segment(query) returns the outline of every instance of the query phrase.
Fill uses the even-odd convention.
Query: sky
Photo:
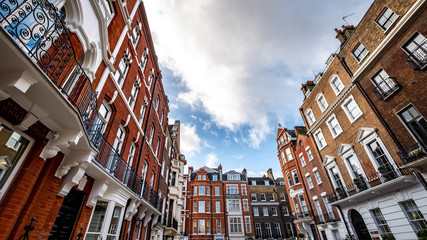
[[[180,119],[181,127],[181,151],[186,157],[188,166],[192,166],[197,169],[203,166],[216,167],[221,164],[224,170],[241,170],[246,167],[249,176],[261,176],[271,167],[275,177],[282,177],[277,152],[276,136],[278,123],[289,129],[303,124],[299,109],[303,100],[301,84],[314,78],[317,73],[324,71],[326,59],[339,48],[339,44],[334,29],[348,24],[356,26],[374,0],[330,0],[326,1],[312,0],[148,0],[144,1],[157,56],[162,72],[164,89],[169,99],[169,124]]]

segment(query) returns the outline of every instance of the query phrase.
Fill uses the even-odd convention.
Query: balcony
[[[373,91],[374,94],[378,100],[385,100],[397,91],[400,87],[397,83],[394,77],[387,77],[383,82],[381,85],[377,85]]]
[[[422,170],[423,166],[427,165],[427,149],[420,144],[415,144],[408,147],[402,151],[397,153],[398,154],[404,165],[403,167],[419,168]]]
[[[88,140],[97,153],[93,160],[94,164],[135,195],[151,204],[155,209],[160,210],[162,203],[156,191],[139,177],[123,158],[101,134],[102,125],[99,120],[97,110],[97,95],[92,86],[89,78],[77,60],[70,36],[64,21],[64,14],[47,1],[41,0],[28,0],[10,1],[1,0],[0,19],[1,28],[8,35],[15,45],[31,62],[35,68],[39,70],[46,79],[53,84],[60,97],[66,100],[74,110],[72,114],[77,114],[86,134]]]
[[[315,214],[314,219],[316,223],[316,224],[320,224],[331,223],[337,222],[337,220],[333,212],[329,212],[326,214],[322,214],[316,215]]]
[[[345,187],[337,188],[334,193],[327,196],[330,203],[348,204],[360,200],[367,200],[405,187],[413,184],[416,179],[411,170],[404,169],[399,166],[397,168],[390,164],[384,164],[378,168],[378,172],[373,173],[365,178],[363,177],[357,179],[354,184],[350,184]],[[361,181],[357,183],[356,181]]]
[[[406,63],[414,70],[423,70],[427,64],[427,40],[425,40],[419,44],[411,53],[410,51],[408,58],[406,59]]]
[[[312,221],[313,219],[313,213],[310,211],[305,211],[301,212],[298,212],[293,215],[294,221],[304,222],[307,221]]]

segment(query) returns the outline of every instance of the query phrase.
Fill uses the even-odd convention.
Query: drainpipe
[[[212,239],[214,239],[213,234],[213,225],[214,227],[213,218],[213,207],[212,194],[213,190],[212,192],[212,185],[210,181],[210,195],[211,201],[210,199],[211,204],[210,205],[211,221],[210,226],[211,224],[210,229],[210,233],[212,237]]]
[[[190,217],[190,224],[189,222],[190,227],[189,236],[189,240],[193,239],[192,238],[192,236],[193,232],[192,234],[193,228],[194,228],[192,219],[194,206],[193,199],[194,190],[194,186],[191,186],[190,203],[190,207],[191,207],[189,211]],[[189,175],[191,181],[191,172]]]
[[[347,232],[351,238],[352,235],[349,228],[347,221],[346,221],[342,210],[340,206],[338,205],[336,205],[336,207],[339,211],[341,215],[346,228]]]
[[[228,236],[227,228],[228,222],[227,216],[226,213],[226,204],[224,190],[224,184],[221,180],[223,191],[223,202],[224,216],[224,220],[225,232],[225,236],[224,236],[226,240],[229,239]]]

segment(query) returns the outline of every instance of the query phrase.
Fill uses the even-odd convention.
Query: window
[[[227,180],[236,180],[240,181],[241,179],[240,178],[240,174],[227,174]]]
[[[243,185],[242,183],[241,187],[242,195],[247,195],[247,192],[246,185]]]
[[[239,217],[230,217],[229,220],[230,229],[230,233],[242,233],[242,225],[241,218]]]
[[[341,132],[342,134],[342,130],[340,126],[340,125],[335,116],[335,114],[331,114],[333,115],[328,119],[327,124],[330,130],[333,137],[333,138],[337,137]]]
[[[255,223],[255,234],[257,239],[262,239],[262,235],[261,224],[259,223]]]
[[[273,193],[269,193],[268,196],[269,194],[269,201],[274,201],[274,197]]]
[[[337,95],[343,90],[344,86],[342,82],[338,76],[337,75],[333,75],[333,77],[331,77],[330,82],[329,82],[335,94]]]
[[[120,222],[122,208],[118,206],[115,206],[113,212],[112,218],[111,219],[109,228],[106,239],[117,239],[120,231],[121,220]]]
[[[136,47],[136,45],[137,45],[140,38],[141,33],[140,32],[140,26],[138,22],[137,22],[134,28],[133,29],[131,36],[131,40],[134,47]]]
[[[206,220],[206,233],[209,234],[211,232],[210,227],[210,220]]]
[[[335,219],[334,214],[328,200],[328,197],[327,196],[323,196],[322,198],[325,205],[327,211],[330,218],[331,219]]]
[[[373,217],[379,231],[381,235],[385,235],[392,234],[392,233],[380,209],[378,208],[370,210],[370,211]]]
[[[214,174],[212,176],[212,181],[218,181],[218,175]]]
[[[221,229],[221,220],[216,220],[216,232],[217,234],[222,232]]]
[[[149,52],[148,48],[146,49],[145,49],[142,55],[141,61],[140,63],[140,67],[142,71],[143,75],[144,73],[144,71],[147,63],[148,57],[148,52]]]
[[[208,212],[209,214],[210,210],[210,202],[208,201],[206,201],[206,212]]]
[[[199,186],[199,195],[205,195],[205,186]]]
[[[311,177],[311,176],[308,175],[307,177],[307,181],[310,189],[314,187]]]
[[[322,209],[321,208],[319,200],[315,199],[317,200],[314,200],[314,202],[316,209],[320,222],[323,222],[324,224],[325,220]]]
[[[248,200],[246,199],[241,200],[243,201],[243,210],[245,211],[249,211],[249,207]]]
[[[101,2],[106,10],[106,17],[105,15],[107,22],[107,26],[110,23],[115,13],[114,3],[110,0],[103,0],[105,1],[101,1]]]
[[[200,213],[204,213],[205,211],[205,201],[198,201],[198,212]]]
[[[154,78],[154,69],[152,69],[149,74],[148,80],[147,83],[147,88],[150,89],[152,81]]]
[[[285,151],[288,162],[289,161],[293,159],[290,148],[286,148]]]
[[[287,161],[286,160],[283,150],[281,153],[281,157],[283,164]]]
[[[314,158],[310,148],[308,147],[307,146],[306,150],[308,157],[309,161],[312,161]]]
[[[320,128],[319,130],[315,132],[314,136],[317,144],[318,144],[320,150],[324,148],[327,144],[322,132]]]
[[[154,108],[155,108],[155,109],[157,113],[159,108],[160,102],[160,95],[157,95],[157,96]]]
[[[337,166],[333,166],[333,167],[329,169],[331,177],[333,181],[334,187],[337,189],[344,190],[343,183],[341,179],[339,171]]]
[[[257,201],[256,193],[251,193],[251,201]]]
[[[284,215],[289,215],[289,212],[288,207],[284,206],[283,205],[282,210]]]
[[[360,62],[368,53],[367,49],[363,46],[363,44],[359,42],[354,48],[352,51],[353,56],[357,59],[358,62]]]
[[[142,104],[138,120],[139,125],[142,127],[144,116],[147,105],[146,100],[145,98]]]
[[[198,175],[197,177],[198,179],[196,180],[201,180],[202,179],[201,175]]]
[[[364,189],[360,189],[358,190],[362,190],[366,189],[368,187],[364,179],[362,169],[358,160],[355,154],[352,154],[345,158],[345,162],[350,172],[350,176],[352,176],[354,181],[360,182],[360,187],[364,188]],[[359,187],[358,184],[354,184]]]
[[[384,100],[394,92],[398,87],[391,77],[389,77],[387,73],[382,69],[380,69],[380,71],[374,75],[374,76],[371,80],[375,87],[374,93],[375,93],[378,99],[383,100]]]
[[[176,178],[177,172],[173,171],[172,173],[171,182],[171,186],[176,186]]]
[[[275,207],[273,207],[271,208],[272,216],[278,216],[277,212],[277,208]]]
[[[194,188],[194,196],[198,195],[197,194],[197,191],[198,187],[196,185]]]
[[[418,142],[425,146],[427,145],[427,122],[423,116],[411,105],[398,114],[401,119],[406,127],[413,136],[417,141]]]
[[[264,193],[260,193],[261,202],[262,201],[266,201],[266,197]]]
[[[427,41],[425,37],[421,34],[417,32],[413,36],[403,47],[403,48],[409,55],[410,58],[406,61],[409,63],[407,64],[412,63],[415,65],[409,65],[414,69],[421,69],[425,67],[427,63]],[[408,61],[408,60],[412,60],[413,61]]]
[[[323,183],[322,182],[322,180],[318,171],[313,171],[317,184]]]
[[[313,113],[311,109],[307,109],[306,114],[307,119],[310,125],[312,125],[316,120]]]
[[[219,196],[220,194],[220,190],[219,186],[215,186],[215,196]]]
[[[125,136],[125,131],[123,126],[121,125],[118,129],[115,140],[113,144],[113,147],[114,151],[110,156],[108,160],[107,166],[106,168],[110,171],[114,171],[116,167],[116,161],[118,161],[117,155],[120,155],[121,150]]]
[[[264,180],[264,185],[268,186],[269,184],[270,186],[269,180]]]
[[[286,226],[288,235],[290,236],[294,235],[293,234],[292,224],[290,222],[286,222]]]
[[[114,73],[113,78],[115,81],[119,86],[120,87],[122,86],[124,81],[130,65],[128,57],[126,53],[125,53],[122,58],[119,64],[115,74]]]
[[[230,200],[227,200],[228,206],[228,211],[231,212],[239,212],[240,210],[240,200],[236,199],[231,199],[233,200],[228,199]]]
[[[391,178],[397,177],[397,176],[394,169],[391,165],[389,160],[385,152],[386,150],[381,146],[379,138],[377,138],[372,141],[366,145],[367,148],[370,153],[370,156],[374,158],[375,163],[378,167],[382,176],[386,175],[385,177],[387,180],[387,176]]]
[[[205,234],[205,220],[203,219],[199,219],[198,222],[198,233],[201,234]]]
[[[358,118],[362,115],[362,113],[356,102],[353,97],[354,96],[350,96],[349,98],[345,100],[342,106],[342,107],[344,110],[351,123],[352,123]]]
[[[272,231],[270,223],[265,223],[266,232],[267,236],[267,238],[272,238]]]
[[[299,184],[300,183],[299,180],[298,175],[296,170],[295,169],[291,171],[292,176],[293,178],[294,184]]]
[[[100,121],[98,124],[102,125],[101,129],[99,130],[101,134],[105,133],[106,128],[108,124],[111,114],[111,109],[108,104],[109,103],[103,102],[100,107],[98,113],[98,117]]]
[[[154,124],[153,123],[150,130],[149,141],[149,145],[152,145],[152,141],[154,136],[155,128]]]
[[[262,208],[263,212],[263,216],[269,216],[268,212],[268,208],[266,207],[264,207]]]
[[[251,225],[250,216],[246,216],[244,217],[245,219],[245,223],[246,231],[247,233],[251,233],[252,229],[251,231]]]
[[[258,207],[254,207],[252,208],[253,210],[254,216],[259,216],[259,211]]]
[[[91,238],[96,239],[101,236],[101,231],[104,221],[106,211],[108,204],[108,202],[98,201],[93,212],[91,221],[89,227],[87,231],[86,238]]]
[[[318,103],[319,107],[320,108],[323,113],[324,111],[328,106],[328,103],[327,103],[325,98],[324,98],[323,94],[319,94],[316,99],[317,103]]]
[[[302,195],[298,195],[300,204],[301,206],[302,213],[305,215],[308,215],[308,209],[303,195],[301,194]]]
[[[277,238],[280,238],[278,239],[282,238],[282,235],[280,225],[279,223],[274,223],[275,231]]]
[[[289,173],[286,173],[286,175],[289,187],[291,187],[293,185],[291,179],[291,178]]]
[[[217,201],[215,202],[216,204],[215,208],[216,206],[216,213],[220,213],[221,209],[220,208],[220,201]]]
[[[158,136],[156,147],[155,154],[154,154],[157,158],[158,156],[158,154],[159,150],[158,152],[160,145],[160,139]]]
[[[193,220],[193,233],[196,234],[197,234],[197,220]]]
[[[418,208],[416,204],[413,200],[407,200],[409,201],[401,202],[400,204],[404,211],[411,225],[415,231],[416,232],[421,231],[419,230],[427,229],[427,222],[424,217],[423,215]]]
[[[388,29],[392,23],[396,20],[397,16],[392,10],[387,7],[384,7],[383,9],[375,20],[375,21],[384,31]]]
[[[282,201],[286,201],[286,198],[284,193],[280,193],[280,200]]]
[[[228,195],[234,195],[239,194],[238,189],[238,185],[231,185],[230,184],[226,185],[227,196]]]
[[[300,153],[299,156],[302,166],[305,166],[306,164],[305,159],[302,153]]]

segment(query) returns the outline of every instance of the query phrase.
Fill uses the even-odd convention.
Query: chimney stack
[[[274,182],[274,178],[273,173],[271,168],[270,167],[267,171],[267,177],[273,180]]]
[[[315,85],[314,81],[307,81],[306,83],[302,84],[301,90],[306,98],[308,95],[314,87]]]
[[[342,46],[350,36],[354,30],[356,28],[352,25],[348,25],[346,26],[342,25],[342,30],[337,30],[339,29],[335,28],[336,35],[337,33],[336,37],[341,43]]]
[[[242,172],[242,175],[243,173],[246,177],[247,175],[247,170],[244,168]]]
[[[222,168],[221,163],[218,167],[219,177],[220,181],[222,181]]]

